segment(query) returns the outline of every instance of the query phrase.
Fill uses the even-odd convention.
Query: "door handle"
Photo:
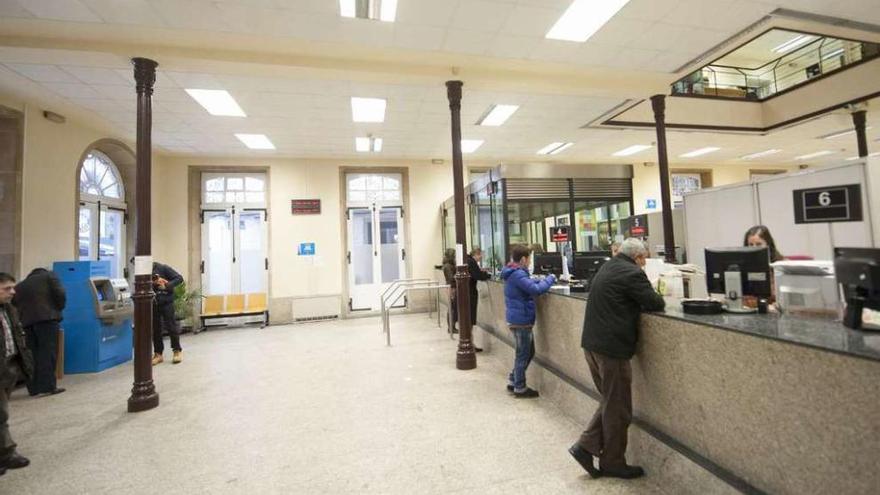
[[[402,248],[401,250],[402,256],[402,260],[405,260],[406,258],[406,252],[405,248]]]
[[[349,264],[351,264],[351,253],[352,252],[348,251],[346,256],[348,265]]]
[[[200,263],[200,273],[203,274],[205,273],[205,263],[203,259]]]
[[[269,268],[268,258],[264,258],[265,266],[265,270],[268,270]]]

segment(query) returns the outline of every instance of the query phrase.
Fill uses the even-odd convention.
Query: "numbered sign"
[[[568,242],[569,238],[569,226],[557,226],[555,227],[551,227],[552,238],[552,242]]]
[[[798,190],[793,191],[795,219],[795,224],[814,223],[843,222],[863,221],[861,194],[861,188],[859,184],[851,184]]]

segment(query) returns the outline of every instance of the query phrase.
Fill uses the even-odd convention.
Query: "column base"
[[[460,370],[471,370],[477,367],[476,355],[474,351],[473,346],[469,346],[469,349],[459,348],[456,355],[456,368]]]
[[[140,412],[152,409],[159,405],[159,397],[151,380],[145,384],[136,384],[132,390],[132,394],[128,400],[128,412],[132,413],[136,412]]]

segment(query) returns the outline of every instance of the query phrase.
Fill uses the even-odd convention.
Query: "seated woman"
[[[778,250],[774,239],[766,226],[762,225],[756,225],[747,230],[744,237],[743,246],[748,247],[767,247],[769,251],[771,263],[785,260],[785,258]],[[774,303],[776,298],[775,289],[775,282],[773,272],[771,269],[770,278],[770,285],[771,293],[770,302]],[[754,307],[757,305],[756,298],[747,295],[744,299],[745,306]]]

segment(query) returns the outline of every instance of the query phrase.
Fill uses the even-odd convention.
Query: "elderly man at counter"
[[[630,361],[635,353],[638,336],[639,317],[642,311],[662,311],[665,306],[664,300],[653,288],[642,268],[646,263],[648,252],[643,242],[630,237],[621,244],[619,253],[602,267],[593,280],[588,299],[581,344],[596,388],[601,395],[601,401],[587,429],[569,452],[592,477],[606,476],[630,479],[644,476],[642,467],[627,465],[625,457],[628,429],[632,417],[632,402],[631,389],[632,375]],[[594,466],[592,457],[599,457],[599,470]]]

